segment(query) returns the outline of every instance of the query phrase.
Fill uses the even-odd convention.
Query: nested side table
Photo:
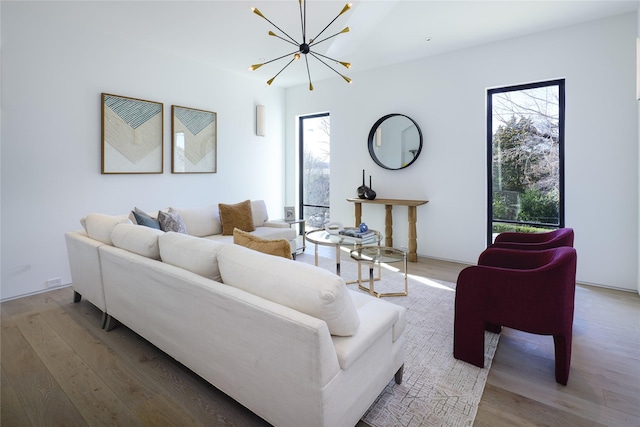
[[[366,246],[353,249],[350,253],[351,258],[358,262],[358,287],[362,290],[367,291],[372,295],[377,297],[400,296],[404,296],[408,295],[407,260],[407,256],[406,252],[391,247],[373,246]],[[373,272],[376,264],[380,270],[380,263],[393,263],[395,262],[403,262],[404,266],[404,292],[386,292],[386,293],[375,291],[374,286],[375,277]],[[369,263],[369,288],[363,286],[360,264],[362,262]]]

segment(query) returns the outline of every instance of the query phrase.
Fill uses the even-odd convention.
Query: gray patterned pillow
[[[160,225],[160,229],[165,232],[172,231],[185,234],[188,234],[185,225],[181,216],[178,212],[170,208],[168,212],[158,211],[158,220]]]

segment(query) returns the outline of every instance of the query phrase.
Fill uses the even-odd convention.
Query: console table
[[[348,198],[347,201],[354,203],[355,211],[355,226],[358,226],[362,221],[362,204],[374,204],[385,205],[385,247],[393,247],[393,230],[392,209],[393,205],[408,206],[408,221],[409,225],[408,234],[408,253],[407,257],[409,262],[417,262],[417,235],[416,231],[417,211],[416,207],[428,203],[428,200],[383,199],[376,199],[372,200],[356,198]]]

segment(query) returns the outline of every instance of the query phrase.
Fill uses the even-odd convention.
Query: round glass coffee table
[[[370,230],[375,233],[369,238],[363,239],[361,240],[338,234],[332,234],[323,229],[317,229],[306,232],[306,240],[315,244],[315,265],[318,266],[318,250],[319,246],[332,246],[335,248],[336,258],[336,274],[340,276],[340,261],[341,247],[345,247],[349,249],[355,249],[363,247],[368,247],[364,245],[379,245],[379,243],[382,239],[382,235],[377,230]]]
[[[351,258],[358,262],[358,288],[368,292],[372,295],[377,297],[398,296],[404,296],[408,295],[407,264],[407,256],[406,252],[391,247],[371,246],[364,246],[353,249],[350,253]],[[377,263],[380,270],[380,263],[393,263],[396,262],[403,262],[404,266],[404,292],[388,292],[384,293],[375,291],[374,284],[375,279],[373,273],[374,267]],[[369,264],[369,288],[363,286],[360,263],[365,262]]]

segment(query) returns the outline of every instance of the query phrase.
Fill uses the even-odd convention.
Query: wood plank
[[[14,317],[15,323],[35,352],[51,372],[60,386],[86,421],[92,426],[107,425],[143,426],[141,422],[132,415],[126,406],[119,398],[74,351],[43,319],[39,313]]]
[[[2,328],[1,335],[1,357],[2,369],[6,378],[13,388],[18,400],[33,426],[55,425],[76,426],[87,425],[78,411],[66,394],[23,336],[17,327]],[[1,406],[4,411],[11,402],[5,401],[6,397],[3,393]]]
[[[16,391],[13,387],[8,377],[5,372],[3,367],[0,371],[0,394],[2,397],[2,403],[0,409],[0,425],[7,426],[30,426],[31,422],[26,412],[19,399]]]

